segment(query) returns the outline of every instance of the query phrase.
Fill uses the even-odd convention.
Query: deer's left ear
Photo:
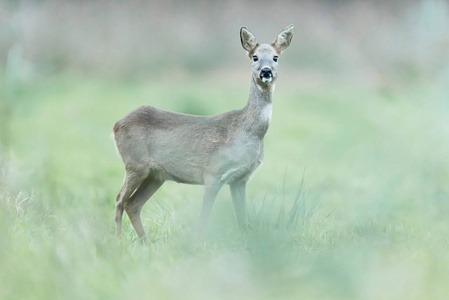
[[[276,39],[272,44],[279,52],[281,52],[287,48],[290,44],[293,36],[294,25],[290,24],[283,30],[279,33]]]

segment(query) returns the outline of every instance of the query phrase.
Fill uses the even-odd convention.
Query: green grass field
[[[237,83],[207,76],[182,81],[175,87],[167,80],[140,82],[113,81],[67,76],[26,82],[9,91],[2,85],[3,108],[0,123],[4,144],[0,158],[0,299],[337,299],[449,299],[449,106],[447,84],[417,85],[390,89],[345,85],[306,88],[292,79],[279,78],[274,98],[273,118],[265,140],[265,160],[248,185],[249,215],[252,229],[244,235],[238,230],[228,188],[224,186],[217,199],[206,235],[201,241],[192,239],[201,204],[203,187],[166,183],[145,206],[141,215],[152,244],[141,246],[126,215],[124,219],[124,234],[120,240],[115,239],[114,202],[124,174],[123,164],[115,151],[110,135],[114,122],[140,105],[151,105],[163,109],[195,114],[216,114],[243,107],[247,100],[249,80]]]

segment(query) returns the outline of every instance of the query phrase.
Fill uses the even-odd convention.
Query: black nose
[[[271,78],[272,76],[272,72],[270,68],[266,67],[262,69],[260,73],[260,78]]]

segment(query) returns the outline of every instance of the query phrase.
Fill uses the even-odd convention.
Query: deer
[[[149,241],[143,226],[140,214],[142,208],[149,198],[167,181],[204,186],[204,195],[197,229],[202,231],[206,228],[216,196],[223,185],[229,184],[238,226],[243,232],[249,227],[246,210],[246,186],[251,176],[262,162],[264,155],[264,137],[270,124],[272,113],[272,98],[278,73],[278,58],[290,44],[293,36],[294,25],[289,25],[279,33],[272,44],[259,44],[253,34],[245,27],[240,28],[241,44],[252,62],[249,98],[244,108],[210,116],[191,115],[160,110],[151,106],[143,106],[133,111],[117,122],[113,129],[112,137],[125,166],[124,182],[116,198],[115,209],[116,237],[121,237],[123,212],[126,212],[140,240],[144,243]]]

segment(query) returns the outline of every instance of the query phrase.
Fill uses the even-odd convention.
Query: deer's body
[[[248,104],[245,108],[213,116],[197,116],[163,111],[150,106],[140,107],[115,124],[114,131],[115,139],[126,166],[145,167],[154,176],[162,180],[172,180],[180,183],[195,184],[204,184],[205,178],[210,177],[220,178],[221,183],[229,183],[250,176],[263,159],[263,138],[267,130],[271,117],[271,92],[261,92],[256,90],[257,96],[253,98],[254,103]]]
[[[216,195],[223,184],[230,184],[238,222],[241,228],[246,228],[245,191],[246,183],[263,160],[263,140],[271,119],[273,90],[276,77],[276,68],[262,65],[255,66],[255,59],[248,103],[244,108],[213,116],[197,116],[163,111],[150,106],[143,106],[130,113],[115,124],[113,134],[118,149],[126,168],[124,184],[116,200],[116,215],[117,235],[120,237],[123,208],[127,211],[132,223],[138,234],[143,240],[147,238],[140,219],[140,211],[143,205],[166,180],[189,184],[197,184],[206,185],[200,221],[200,228],[205,226]],[[290,43],[293,27],[289,26],[279,34],[278,39],[271,45],[258,45],[253,35],[243,27],[241,33],[242,44],[250,56],[254,54],[276,56]],[[275,42],[284,37],[287,41],[277,49]],[[266,68],[270,68],[268,75],[263,73]]]

